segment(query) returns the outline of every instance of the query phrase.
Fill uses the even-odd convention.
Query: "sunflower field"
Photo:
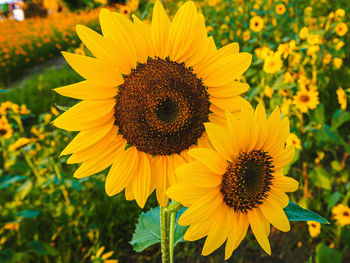
[[[0,16],[0,262],[164,262],[298,262],[335,263],[350,262],[350,108],[347,104],[350,92],[350,2],[346,0],[236,0],[151,1],[143,0],[111,1],[84,0],[80,1],[60,1],[65,8],[44,17],[33,17],[19,21]],[[46,1],[27,1],[46,8]]]

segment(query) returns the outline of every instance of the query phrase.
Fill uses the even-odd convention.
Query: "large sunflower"
[[[294,155],[294,147],[285,147],[285,142],[289,132],[289,121],[287,117],[281,120],[280,111],[277,107],[267,120],[264,107],[260,103],[254,113],[248,109],[242,109],[239,119],[228,113],[227,118],[227,125],[223,126],[207,122],[205,126],[212,148],[199,147],[188,152],[196,160],[179,167],[176,171],[178,182],[170,187],[167,191],[168,196],[188,207],[177,222],[182,225],[190,225],[185,235],[186,240],[193,241],[207,236],[203,249],[202,254],[207,255],[214,251],[226,241],[225,258],[229,258],[245,236],[249,225],[262,248],[269,254],[271,253],[268,237],[270,230],[270,223],[281,231],[289,231],[290,224],[283,210],[288,204],[289,200],[285,192],[294,192],[298,186],[298,182],[289,177],[283,176],[283,167],[291,161]]]
[[[174,169],[190,158],[187,154],[188,149],[206,143],[207,137],[204,131],[204,121],[223,122],[225,110],[232,112],[239,111],[242,105],[250,105],[240,95],[248,89],[248,85],[237,81],[251,64],[251,55],[247,53],[239,53],[239,47],[236,42],[217,50],[213,38],[207,36],[203,14],[198,14],[193,1],[186,2],[170,21],[161,3],[156,0],[151,26],[143,22],[133,15],[133,23],[121,14],[102,9],[100,13],[100,22],[103,36],[81,25],[76,26],[78,35],[95,58],[62,52],[64,56],[73,69],[87,80],[75,84],[55,89],[59,94],[83,100],[54,120],[54,125],[63,129],[80,132],[64,150],[61,155],[73,154],[66,163],[83,163],[74,174],[74,178],[82,178],[101,171],[112,165],[107,176],[105,187],[108,195],[115,195],[124,189],[127,200],[135,199],[141,208],[155,188],[159,205],[166,206],[169,200],[165,193],[168,186],[176,181]]]

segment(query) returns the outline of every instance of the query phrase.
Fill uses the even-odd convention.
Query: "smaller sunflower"
[[[263,70],[267,73],[268,73],[272,74],[280,71],[283,65],[282,59],[278,53],[274,53],[273,55],[269,56],[267,56],[264,63]]]
[[[342,67],[343,63],[343,62],[342,58],[335,57],[334,59],[333,57],[333,64],[336,69],[340,69]]]
[[[211,123],[206,123],[205,128],[211,144],[210,148],[198,148],[190,150],[188,154],[196,160],[176,168],[178,182],[168,189],[167,194],[173,199],[180,202],[188,208],[177,221],[181,225],[190,225],[184,236],[185,240],[193,241],[207,236],[201,255],[209,255],[226,241],[225,254],[225,259],[228,259],[244,238],[250,225],[254,235],[261,246],[267,253],[272,254],[268,238],[271,224],[281,231],[290,231],[289,220],[282,209],[288,205],[289,199],[285,192],[295,192],[298,187],[298,182],[291,178],[283,175],[283,168],[294,158],[294,147],[285,147],[285,141],[289,134],[289,119],[285,117],[281,120],[280,111],[277,107],[267,119],[264,106],[260,103],[254,113],[252,109],[243,109],[238,119],[228,112],[226,127]]]
[[[340,87],[339,87],[336,92],[337,94],[337,98],[342,110],[346,110],[347,106],[347,96],[344,90]]]
[[[315,237],[316,237],[320,234],[321,230],[321,224],[319,222],[313,221],[307,221],[308,228],[310,236],[314,238]]]
[[[11,126],[8,122],[7,118],[4,116],[0,118],[0,138],[2,138],[7,139],[12,137],[13,131],[13,130]]]
[[[250,19],[250,29],[255,32],[259,32],[263,29],[264,23],[263,19],[259,16],[254,16],[254,17]]]
[[[305,39],[308,37],[309,33],[309,29],[306,27],[304,27],[300,29],[299,35],[300,39],[304,40]]]
[[[131,8],[128,6],[121,6],[119,12],[120,10],[120,13],[126,16],[129,16],[131,13]]]
[[[319,93],[315,90],[311,90],[303,89],[299,91],[298,91],[296,95],[293,98],[293,102],[299,110],[303,113],[304,113],[308,112],[308,108],[312,110],[316,108],[319,103],[319,101],[318,97]]]
[[[348,29],[347,25],[343,22],[342,22],[338,24],[337,24],[335,28],[335,32],[336,32],[338,36],[343,36],[347,33]]]
[[[282,4],[278,4],[275,9],[275,11],[278,15],[282,15],[286,12],[286,8],[284,4],[280,3]]]
[[[342,204],[338,204],[338,205],[332,208],[332,213],[333,217],[337,222],[340,226],[350,225],[350,209],[349,207]]]
[[[287,148],[289,146],[293,146],[297,149],[301,149],[302,147],[301,148],[301,143],[300,139],[293,133],[290,133],[286,140],[286,144]]]

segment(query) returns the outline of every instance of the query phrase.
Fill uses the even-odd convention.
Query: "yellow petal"
[[[209,218],[208,220],[195,224],[190,225],[186,232],[184,236],[184,239],[188,241],[194,241],[202,238],[209,234],[208,233],[213,223],[213,220],[216,218]]]
[[[201,162],[216,174],[221,175],[225,173],[227,165],[227,161],[217,153],[214,151],[210,149],[206,148],[196,148],[190,150],[189,153],[190,156]]]
[[[272,204],[268,199],[266,200],[265,200],[263,204],[259,206],[259,207],[263,214],[270,223],[275,227],[280,230],[284,232],[288,232],[290,230],[290,226],[289,221],[286,215],[281,207],[272,202]]]
[[[85,45],[91,52],[95,57],[99,59],[99,61],[107,67],[115,69],[116,68],[124,74],[130,73],[130,68],[128,64],[124,61],[124,57],[120,50],[115,48],[114,44],[110,40],[105,38],[101,35],[94,31],[89,28],[82,25],[77,25],[76,30],[79,37]]]
[[[61,153],[60,156],[66,155],[75,152],[80,151],[87,148],[101,139],[111,130],[114,124],[114,120],[112,119],[104,125],[99,127],[80,132],[68,145]],[[116,133],[118,130],[117,128]]]
[[[62,52],[62,54],[65,58],[68,64],[79,74],[84,78],[93,83],[99,85],[106,87],[116,87],[124,82],[123,78],[118,70],[106,66],[97,59],[95,58],[84,56],[79,55],[66,52]]]
[[[82,101],[78,103],[55,119],[53,123],[56,127],[72,131],[86,130],[100,126],[110,121],[113,116],[114,111],[113,110],[115,104],[115,100],[104,100],[102,101]]]
[[[274,163],[273,161],[274,168],[276,171],[282,168],[287,165],[287,164],[293,160],[295,152],[294,146],[290,146],[285,149],[278,155],[273,157]]]
[[[243,108],[251,108],[251,106],[249,102],[243,98],[239,96],[235,97],[225,98],[217,98],[211,97],[210,100],[213,104],[225,111],[227,110],[228,111],[232,113],[236,113],[240,111]]]
[[[85,161],[96,158],[105,151],[106,151],[109,146],[109,144],[117,138],[118,140],[123,141],[125,145],[127,141],[123,139],[122,136],[117,136],[117,134],[118,130],[116,126],[113,126],[111,130],[103,137],[98,141],[86,148],[79,151],[73,153],[71,156],[67,161],[68,164],[84,162]]]
[[[229,259],[231,256],[235,248],[234,247],[235,245],[238,241],[240,237],[239,235],[238,237],[238,226],[239,228],[238,222],[239,216],[236,212],[235,214],[232,210],[232,213],[234,213],[233,218],[232,225],[232,229],[229,233],[225,248],[225,260]]]
[[[155,51],[155,55],[162,59],[164,59],[168,56],[167,51],[167,45],[168,41],[169,29],[171,27],[171,23],[160,1],[156,0],[153,10],[152,23],[151,28],[151,32],[152,40]]]
[[[144,41],[142,41],[145,48],[144,52],[149,56],[149,57],[154,58],[155,54],[151,36],[151,27],[140,20],[135,14],[132,15],[134,24],[136,28],[141,36],[143,40]]]
[[[116,158],[107,176],[105,184],[105,188],[107,195],[112,196],[122,191],[126,186],[130,184],[132,178],[137,171],[139,167],[139,158],[138,153],[136,147],[133,146],[124,151],[120,151],[120,154]]]
[[[228,234],[232,227],[232,225],[228,223],[228,218],[227,214],[225,210],[225,206],[223,205],[220,211],[215,215],[215,219],[212,225],[205,242],[203,247],[202,254],[204,256],[208,255],[218,248],[224,243],[227,238]]]
[[[245,152],[249,152],[255,148],[257,140],[258,132],[258,127],[253,116],[248,108],[242,108],[242,109],[238,126],[237,136],[241,151]]]
[[[259,128],[258,136],[257,139],[256,148],[259,149],[263,146],[266,140],[266,138],[268,134],[268,127],[266,114],[265,109],[263,105],[263,103],[259,103],[254,113],[254,118]]]
[[[278,105],[273,112],[271,114],[268,119],[268,135],[264,144],[263,149],[267,151],[272,148],[277,141],[281,125],[281,115]]]
[[[139,170],[134,176],[132,180],[133,188],[133,193],[136,201],[138,205],[142,208],[143,208],[146,202],[148,197],[153,189],[151,189],[151,177],[150,162],[145,153],[141,152],[139,152]]]
[[[231,43],[226,45],[218,50],[218,54],[221,56],[227,56],[232,54],[239,53],[239,43],[237,42],[233,42],[235,43]]]
[[[84,100],[93,100],[110,99],[117,95],[117,88],[113,87],[102,87],[94,84],[87,81],[83,81],[81,82],[80,82],[54,89],[53,90],[61,95],[72,98]]]
[[[219,52],[216,56],[213,62],[209,65],[207,67],[205,71],[201,72],[201,76],[203,80],[204,85],[210,87],[219,87],[227,84],[237,79],[247,70],[251,63],[252,57],[250,53],[241,52],[243,53],[238,53],[226,56],[222,56]]]
[[[166,194],[166,190],[168,186],[167,161],[167,156],[156,155],[152,160],[151,167],[153,177],[154,176],[156,183],[156,194],[157,200],[160,205],[164,207],[167,206],[168,202],[168,198]]]
[[[207,133],[205,132],[203,132],[201,137],[199,138],[197,142],[198,146],[198,147],[203,148],[201,147],[208,148],[212,149],[213,148],[208,137]]]
[[[265,227],[259,214],[257,211],[252,211],[248,213],[249,222],[254,235],[256,239],[260,245],[265,251],[267,253],[270,255],[271,255],[271,250],[269,241],[267,236],[266,233]]]
[[[273,185],[277,188],[285,192],[293,192],[297,190],[299,185],[299,182],[294,179],[290,177],[284,176],[275,176],[273,180]]]
[[[195,186],[186,182],[181,182],[173,185],[168,188],[166,192],[168,196],[172,199],[177,201],[187,206],[191,205],[197,201],[205,195],[211,193],[217,193],[218,191],[217,189],[203,188]]]
[[[103,8],[100,12],[100,17],[99,15],[101,28],[104,37],[112,42],[115,49],[119,51],[121,55],[121,61],[127,64],[129,69],[134,69],[136,66],[136,52],[129,33],[122,23],[118,20],[116,14],[111,12],[107,9]],[[129,72],[123,74],[129,74],[130,70]]]
[[[273,202],[283,208],[284,208],[288,205],[289,201],[289,199],[288,195],[284,192],[280,190],[275,187],[271,187],[271,188],[268,194],[270,202]]]
[[[179,180],[181,181],[185,181],[199,187],[210,188],[218,186],[221,182],[222,181],[222,177],[214,173],[203,164],[202,163],[198,161],[194,161],[183,165],[176,169],[176,173]]]
[[[202,72],[204,72],[205,71],[207,66],[215,59],[215,55],[217,54],[217,49],[215,43],[215,42],[212,36],[211,36],[206,39],[205,44],[206,44],[204,49],[203,50],[203,55],[198,56],[196,61],[193,61],[193,64],[187,66],[193,66],[193,70],[198,76],[200,79],[202,76]]]
[[[211,217],[218,212],[218,208],[220,208],[221,207],[223,203],[223,199],[221,193],[217,191],[212,191],[204,195],[189,207],[181,216],[178,220],[178,223],[183,226],[192,224],[200,221],[204,221]]]
[[[229,161],[232,161],[233,153],[233,149],[229,146],[231,146],[231,142],[229,138],[229,135],[226,129],[223,127],[213,123],[205,123],[204,125],[209,138],[211,143],[217,152],[219,152],[222,156],[224,158]]]
[[[133,200],[135,199],[134,196],[133,192],[132,183],[130,183],[125,189],[125,196],[126,200],[131,201],[129,200]]]
[[[249,89],[249,85],[246,83],[242,83],[237,81],[233,81],[222,87],[217,87],[211,88],[213,87],[208,87],[208,92],[210,95],[210,97],[221,98],[229,98],[234,97],[240,95],[245,92]]]
[[[188,1],[180,7],[174,17],[169,30],[168,46],[167,47],[170,60],[175,61],[182,63],[178,59],[184,55],[189,49],[193,50],[192,43],[195,33],[194,35],[195,28],[194,28],[197,16],[197,11],[195,6],[192,1]]]
[[[105,169],[111,165],[115,159],[121,149],[122,141],[120,140],[116,140],[118,141],[113,141],[106,150],[97,157],[86,162],[85,162],[75,171],[74,176],[76,178],[82,178],[99,172]]]

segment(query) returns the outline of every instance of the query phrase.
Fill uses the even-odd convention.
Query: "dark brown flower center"
[[[7,130],[5,129],[0,129],[0,135],[2,136],[6,134],[7,132]]]
[[[254,150],[248,153],[244,152],[239,154],[237,158],[233,162],[229,162],[222,180],[220,191],[223,195],[225,203],[236,211],[247,213],[247,211],[257,207],[257,206],[262,204],[263,200],[268,196],[267,194],[270,190],[271,181],[273,178],[273,172],[272,157],[267,153],[262,150]]]
[[[344,213],[343,211],[343,216],[348,217],[350,216],[349,212],[345,211]]]
[[[307,95],[301,95],[300,97],[300,101],[306,103],[310,100],[310,97]]]
[[[204,131],[204,122],[208,122],[209,106],[209,96],[200,79],[188,68],[183,63],[181,64],[167,60],[157,58],[153,59],[149,58],[146,64],[140,64],[128,75],[124,77],[124,83],[119,87],[119,91],[116,96],[115,115],[116,123],[119,127],[120,132],[130,145],[134,145],[139,150],[154,155],[169,155],[180,152],[195,144]]]

